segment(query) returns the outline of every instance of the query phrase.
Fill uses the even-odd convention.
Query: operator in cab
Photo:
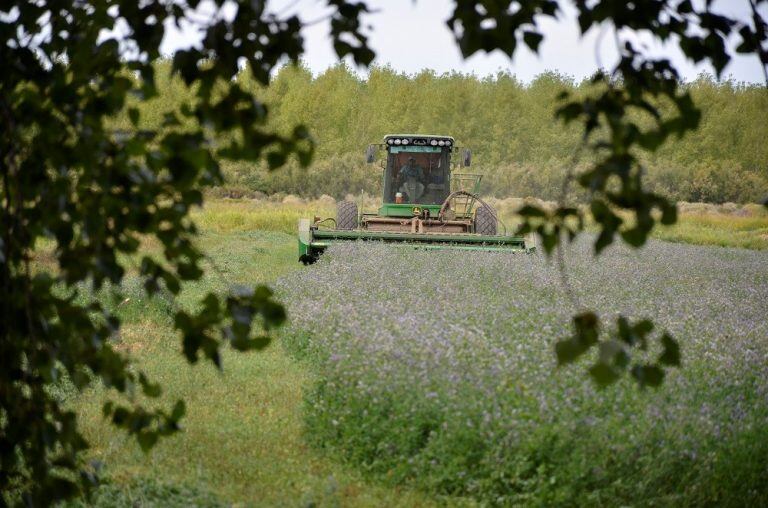
[[[408,203],[417,203],[419,199],[423,194],[425,189],[424,181],[424,170],[416,162],[414,157],[409,157],[407,163],[401,167],[398,176],[398,180],[400,184],[399,191],[405,195]]]

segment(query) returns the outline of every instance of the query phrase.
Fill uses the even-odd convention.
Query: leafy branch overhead
[[[629,245],[642,246],[655,223],[670,224],[676,221],[675,204],[643,188],[643,169],[638,158],[638,150],[655,151],[671,136],[681,137],[698,127],[701,113],[680,83],[679,74],[669,59],[649,56],[637,42],[641,36],[650,36],[657,42],[677,46],[692,61],[710,63],[719,77],[733,56],[728,41],[737,40],[735,52],[756,54],[755,64],[768,69],[768,38],[760,8],[768,4],[767,0],[754,0],[750,19],[734,19],[710,10],[710,2],[698,3],[687,0],[598,1],[574,0],[580,33],[608,28],[612,30],[619,58],[612,69],[601,70],[593,76],[594,93],[586,97],[573,97],[567,91],[560,95],[556,116],[566,123],[577,121],[583,125],[584,142],[596,153],[597,161],[592,167],[574,178],[577,184],[592,193],[592,212],[602,231],[594,245],[597,253],[612,243],[617,232]],[[539,32],[538,23],[545,18],[556,18],[562,13],[557,1],[551,0],[511,1],[457,0],[457,6],[448,23],[464,56],[468,57],[479,51],[502,50],[512,57],[521,42],[535,52],[544,36]],[[558,228],[541,228],[528,223],[523,231],[537,231],[549,253],[559,242]],[[553,212],[528,210],[522,217],[546,217],[552,222],[572,213],[563,202],[561,209]],[[675,106],[672,115],[663,115],[659,105],[668,100]],[[630,215],[616,213],[623,210]]]
[[[617,381],[623,372],[628,370],[641,387],[650,386],[659,386],[664,379],[664,367],[679,367],[681,362],[679,346],[669,334],[665,332],[658,338],[662,350],[653,361],[633,361],[632,355],[633,351],[643,354],[649,350],[649,336],[655,327],[650,320],[642,320],[632,325],[625,317],[618,317],[616,330],[610,334],[610,338],[600,341],[601,332],[597,316],[590,312],[584,312],[574,317],[573,322],[574,333],[572,337],[559,341],[556,345],[557,362],[562,365],[574,362],[593,347],[598,346],[599,353],[597,362],[589,369],[589,374],[598,385],[605,386]]]
[[[644,169],[638,156],[640,151],[654,152],[671,136],[681,137],[699,126],[701,112],[680,82],[680,75],[669,59],[648,55],[637,40],[648,35],[656,42],[676,46],[694,63],[710,63],[719,77],[733,57],[729,41],[738,40],[735,52],[756,55],[755,63],[763,68],[768,86],[768,33],[760,8],[768,5],[767,0],[750,0],[751,14],[748,19],[736,19],[714,12],[710,3],[687,0],[594,1],[574,0],[581,35],[591,30],[611,29],[619,58],[612,69],[602,69],[592,77],[593,91],[584,97],[574,97],[568,92],[561,93],[556,117],[565,123],[578,122],[583,126],[583,142],[594,154],[596,162],[585,171],[568,177],[567,185],[574,182],[589,192],[591,218],[599,226],[593,249],[597,255],[610,245],[618,234],[624,242],[634,247],[643,246],[657,221],[667,226],[677,221],[676,204],[646,188],[643,181]],[[561,11],[557,1],[551,0],[513,1],[457,0],[457,8],[448,23],[465,58],[479,51],[500,49],[512,57],[520,42],[536,52],[542,39],[537,23],[548,17],[556,18]],[[593,312],[586,312],[575,317],[575,337],[557,344],[559,363],[571,362],[594,347],[598,349],[598,360],[589,373],[600,385],[614,382],[629,361],[624,347],[617,349],[618,341],[599,339],[599,320]],[[561,246],[564,237],[571,241],[586,227],[583,211],[564,202],[567,192],[566,188],[556,210],[528,206],[519,212],[523,220],[519,233],[537,233],[547,254]],[[640,385],[657,385],[663,378],[663,368],[678,364],[659,360],[655,365],[635,366],[630,371]],[[619,317],[619,334],[626,346],[645,345],[645,334],[640,332],[653,323],[642,320],[638,341],[630,340],[634,335],[625,318]],[[665,333],[660,339],[666,350],[677,350],[677,343]],[[672,114],[663,115],[660,105],[673,104]]]
[[[275,66],[298,59],[304,50],[298,16],[280,17],[268,11],[264,2],[175,2],[145,1],[71,2],[45,1],[10,4],[0,8],[0,212],[0,386],[0,504],[44,505],[76,494],[83,484],[76,477],[94,480],[79,453],[88,445],[77,430],[75,415],[61,405],[48,388],[68,377],[79,391],[98,381],[122,394],[123,402],[106,403],[103,416],[136,437],[143,450],[149,449],[159,437],[176,432],[186,408],[181,400],[170,410],[145,405],[161,395],[161,387],[136,370],[112,342],[121,325],[116,309],[95,296],[103,287],[119,288],[130,268],[142,279],[147,293],[179,294],[185,282],[201,279],[206,261],[193,240],[197,230],[188,213],[203,202],[201,188],[222,183],[219,161],[230,158],[265,163],[276,169],[294,155],[303,167],[309,164],[315,147],[306,129],[298,125],[288,136],[266,127],[268,109],[231,78],[245,70],[258,82],[266,85]],[[182,337],[184,355],[193,363],[201,355],[220,366],[220,350],[226,343],[238,350],[261,349],[269,343],[269,331],[284,322],[285,312],[266,287],[235,288],[228,294],[209,293],[195,309],[175,308],[175,324]],[[189,99],[161,114],[165,121],[160,129],[147,129],[135,101],[147,101],[158,95],[155,72],[167,26],[192,25],[202,36],[200,44],[174,54],[171,72],[187,87]],[[372,61],[358,19],[366,10],[364,5],[329,0],[333,15],[332,34],[340,57],[348,54],[361,64]],[[161,256],[145,256],[132,267],[141,243],[153,237],[161,244]],[[42,242],[51,245],[56,265],[37,269],[36,250]],[[119,115],[126,115],[133,128],[130,133],[113,128]]]

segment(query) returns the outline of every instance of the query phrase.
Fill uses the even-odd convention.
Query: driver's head
[[[411,157],[408,158],[408,163],[409,165],[413,165],[415,162],[415,158],[411,156]]]

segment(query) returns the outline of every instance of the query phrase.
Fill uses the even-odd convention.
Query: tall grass
[[[116,308],[124,324],[115,346],[130,357],[135,365],[163,386],[164,394],[160,404],[167,408],[180,397],[187,402],[187,414],[182,422],[183,432],[161,441],[149,454],[142,453],[136,442],[104,421],[101,412],[103,402],[117,395],[96,387],[72,400],[84,435],[91,445],[86,458],[102,464],[101,476],[105,483],[90,502],[75,504],[108,508],[115,506],[341,506],[432,506],[432,497],[409,490],[391,489],[366,483],[360,474],[339,465],[306,446],[302,418],[303,388],[312,382],[312,373],[287,355],[277,343],[256,354],[223,350],[221,372],[205,361],[191,367],[182,356],[180,339],[173,327],[172,305],[192,305],[208,290],[224,290],[230,285],[268,283],[291,271],[300,269],[292,219],[303,212],[301,207],[271,214],[277,208],[250,203],[214,202],[197,214],[202,232],[197,241],[215,265],[201,281],[189,284],[174,303],[163,296],[148,298],[141,289],[141,282],[134,274],[127,277],[121,290],[127,299],[115,303],[106,290],[103,303]],[[256,223],[268,231],[250,230]],[[278,231],[291,228],[290,234]]]
[[[666,227],[660,227],[654,230],[653,236],[660,239],[676,242],[727,247],[737,247],[761,250],[768,249],[768,213],[762,212],[758,215],[750,216],[742,216],[712,212],[690,212],[682,211],[677,224]]]
[[[335,207],[318,202],[287,204],[258,200],[225,200],[208,199],[204,207],[192,214],[193,220],[203,231],[225,233],[260,230],[265,231],[275,231],[290,234],[296,234],[297,226],[299,218],[311,218],[316,215],[331,216],[335,215]]]
[[[562,287],[558,270],[541,255],[426,251],[371,244],[343,244],[331,249],[310,269],[289,274],[279,285],[283,299],[300,312],[290,323],[297,336],[286,344],[318,371],[318,382],[307,398],[306,417],[311,442],[390,484],[416,485],[431,492],[472,496],[488,506],[765,506],[768,501],[766,458],[768,451],[768,341],[768,277],[766,252],[672,244],[652,240],[641,251],[615,245],[596,259],[585,237],[565,250],[573,294],[584,307],[597,309],[606,320],[619,313],[634,319],[650,318],[656,323],[655,335],[665,329],[679,340],[683,359],[681,368],[668,370],[661,388],[641,390],[626,377],[607,389],[596,389],[586,373],[589,363],[557,368],[553,343],[569,334],[573,307]],[[650,362],[661,352],[655,337],[644,350],[632,352],[635,361]]]

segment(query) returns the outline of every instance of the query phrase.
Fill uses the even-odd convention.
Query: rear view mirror
[[[373,163],[375,160],[376,150],[376,146],[372,144],[367,147],[366,154],[366,162],[369,163]]]
[[[471,163],[471,150],[469,149],[464,149],[462,153],[463,165],[465,167],[469,167]]]

